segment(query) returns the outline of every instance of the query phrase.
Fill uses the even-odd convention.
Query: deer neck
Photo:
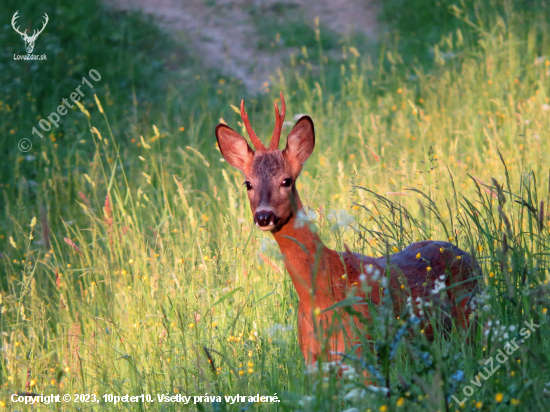
[[[317,234],[310,230],[309,225],[297,225],[297,213],[294,213],[286,224],[273,234],[284,256],[285,264],[298,294],[300,302],[312,302],[312,298],[317,302],[331,299],[330,271],[332,254],[336,255],[338,261],[337,252],[327,248]],[[302,203],[296,193],[297,205],[296,212],[303,211]]]

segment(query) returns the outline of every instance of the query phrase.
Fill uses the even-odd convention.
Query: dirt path
[[[261,86],[293,50],[288,47],[278,48],[274,50],[258,47],[258,26],[262,24],[261,18],[272,19],[277,18],[281,25],[281,34],[285,29],[285,21],[283,15],[303,16],[304,22],[312,22],[318,16],[322,25],[339,34],[347,34],[354,31],[374,40],[377,32],[376,9],[370,0],[291,0],[287,1],[265,0],[104,0],[107,5],[119,10],[141,10],[146,14],[153,15],[163,29],[177,40],[191,42],[191,48],[207,66],[219,70],[226,75],[240,79],[251,93],[257,92]]]

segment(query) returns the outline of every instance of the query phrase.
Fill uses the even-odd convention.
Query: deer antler
[[[33,40],[35,40],[38,36],[45,28],[49,20],[48,14],[44,13],[45,15],[45,20],[42,27],[39,31],[34,30],[33,33],[32,37],[31,35],[30,38]]]
[[[255,133],[251,126],[249,121],[248,116],[244,108],[244,98],[241,102],[241,117],[246,128],[248,134],[250,138],[256,149],[257,150],[262,151],[267,150]]]
[[[280,92],[281,101],[282,105],[281,110],[280,114],[276,100],[274,103],[275,109],[276,122],[273,134],[269,148],[270,150],[274,150],[278,149],[283,124],[285,116],[286,108],[284,97],[282,92]]]
[[[18,11],[15,11],[17,12],[13,15],[11,23],[13,28],[16,32],[22,36],[26,36],[26,29],[25,32],[21,32],[17,26],[16,28],[16,21],[19,16],[18,15]]]

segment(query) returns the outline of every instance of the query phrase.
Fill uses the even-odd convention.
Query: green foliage
[[[316,367],[305,367],[296,339],[297,298],[274,241],[253,227],[241,175],[223,162],[214,142],[213,128],[220,118],[242,133],[236,108],[242,94],[239,85],[189,64],[189,76],[167,88],[165,82],[173,79],[162,51],[172,44],[150,43],[157,30],[137,16],[113,15],[93,3],[75,6],[48,2],[19,11],[38,20],[44,10],[51,16],[34,52],[45,46],[49,65],[17,64],[9,59],[22,42],[12,30],[1,32],[6,71],[0,71],[0,132],[9,137],[2,142],[1,331],[1,406],[13,407],[9,398],[13,392],[37,393],[277,395],[282,402],[259,405],[204,402],[191,407],[172,403],[105,404],[106,410],[546,410],[549,377],[549,30],[543,18],[505,2],[502,17],[485,8],[482,2],[471,3],[480,13],[474,28],[465,19],[469,5],[456,7],[464,27],[439,34],[429,69],[406,63],[395,50],[382,53],[376,68],[363,51],[346,46],[341,64],[302,52],[270,87],[271,92],[246,105],[258,136],[270,136],[273,122],[271,99],[283,90],[287,101],[287,120],[300,113],[310,113],[316,125],[316,150],[305,166],[297,187],[309,209],[317,214],[316,225],[327,246],[342,250],[345,242],[351,249],[369,255],[385,255],[427,238],[448,240],[474,255],[483,272],[482,289],[475,301],[477,318],[468,334],[453,326],[448,333],[437,333],[434,342],[428,342],[419,323],[406,307],[396,320],[388,294],[369,319],[345,307],[369,333],[363,335],[364,357],[347,356],[349,368],[339,380],[337,370],[340,367],[321,360]],[[27,135],[39,116],[46,117],[92,67],[103,75],[98,100],[87,94],[84,108],[72,111],[63,119],[63,128],[43,142],[35,140],[29,156],[17,152],[17,139]],[[483,372],[483,361],[494,355],[530,321],[541,326],[459,408],[451,396],[462,399],[464,386]],[[436,312],[425,311],[436,330],[443,329]],[[10,15],[21,5],[3,2],[2,15]],[[119,50],[125,61],[107,59]],[[364,371],[375,386],[365,384]],[[208,81],[191,82],[197,75]]]
[[[278,47],[292,47],[296,48],[305,47],[316,51],[320,44],[321,49],[325,51],[338,48],[338,38],[336,34],[331,32],[325,27],[320,28],[312,27],[308,24],[304,17],[295,11],[296,5],[283,3],[276,3],[267,8],[252,9],[251,13],[257,21],[257,26],[259,37],[259,48]],[[320,30],[316,35],[316,29]],[[284,25],[280,24],[284,21]]]
[[[221,102],[209,84],[217,75],[204,69],[188,51],[160,30],[151,20],[135,13],[123,13],[110,10],[95,0],[79,3],[48,0],[39,3],[8,0],[0,3],[0,15],[5,16],[6,28],[0,34],[2,49],[2,63],[0,73],[0,100],[3,106],[0,110],[0,133],[7,138],[2,145],[3,156],[14,161],[4,162],[0,166],[1,183],[14,185],[13,165],[21,154],[16,143],[23,138],[31,139],[34,148],[28,155],[37,156],[43,150],[54,150],[63,159],[78,152],[81,157],[93,156],[95,146],[79,142],[89,133],[86,122],[76,106],[60,121],[60,126],[46,133],[38,127],[39,120],[47,118],[82,82],[83,76],[90,81],[89,72],[93,68],[101,74],[101,80],[93,83],[94,89],[84,86],[82,102],[94,115],[94,94],[98,95],[111,116],[111,125],[121,138],[119,142],[121,150],[129,149],[131,138],[150,130],[152,118],[164,117],[173,124],[175,134],[183,120],[196,115],[200,123],[204,117],[201,113],[216,111]],[[22,31],[28,27],[39,28],[45,12],[49,15],[49,22],[37,40],[33,53],[48,56],[46,61],[30,61],[14,60],[13,54],[25,54],[24,43],[20,37],[8,24],[17,9],[19,13],[18,23]],[[22,168],[27,179],[37,180],[40,168],[34,163],[22,162],[18,167]],[[33,126],[46,136],[42,139],[32,132]],[[227,90],[238,89],[239,85],[226,85]],[[200,100],[201,104],[187,105],[188,101]]]
[[[473,50],[476,46],[476,35],[483,31],[489,30],[495,25],[497,18],[519,17],[518,13],[524,16],[538,17],[545,21],[549,12],[546,1],[540,0],[500,1],[496,0],[461,0],[457,1],[437,0],[419,0],[415,1],[399,0],[384,0],[381,4],[380,16],[381,20],[387,23],[392,32],[390,43],[396,38],[395,46],[406,63],[419,62],[425,67],[432,67],[434,51],[434,46],[443,43],[442,37],[461,30]]]

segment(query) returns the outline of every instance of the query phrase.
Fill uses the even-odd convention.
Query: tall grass
[[[548,404],[548,321],[549,169],[545,154],[549,151],[550,67],[547,22],[509,7],[504,15],[484,15],[468,23],[473,44],[464,42],[465,32],[453,31],[435,48],[433,72],[402,64],[399,55],[388,51],[377,66],[353,48],[345,47],[338,92],[328,94],[317,76],[320,63],[308,60],[307,47],[275,81],[273,95],[281,89],[287,98],[287,120],[300,113],[313,115],[318,145],[297,183],[303,202],[316,213],[320,233],[329,246],[342,250],[344,241],[354,250],[377,255],[399,250],[415,240],[446,239],[475,255],[483,271],[481,299],[476,299],[478,323],[470,338],[457,329],[428,343],[413,318],[394,319],[385,302],[365,323],[371,337],[364,359],[346,359],[353,368],[339,381],[330,363],[307,369],[297,345],[296,324],[297,297],[272,238],[254,229],[240,175],[223,161],[215,146],[213,127],[218,118],[242,130],[235,96],[218,112],[175,125],[158,116],[142,136],[137,130],[121,131],[109,127],[111,110],[100,93],[91,113],[81,112],[80,119],[93,131],[84,138],[94,146],[89,157],[76,150],[59,157],[56,147],[44,147],[36,156],[36,168],[44,173],[32,186],[17,162],[13,171],[17,190],[3,190],[7,223],[2,234],[2,375],[2,407],[23,409],[8,400],[13,392],[117,394],[252,395],[277,395],[282,402],[262,405],[201,402],[191,406],[168,403],[105,404],[109,409],[170,410],[409,410],[543,410]],[[483,368],[482,361],[490,357],[530,319],[541,326],[487,382],[472,395],[462,409],[451,399]],[[249,113],[259,136],[269,136],[273,121],[270,106],[259,101]],[[183,106],[187,99],[174,93],[166,105]],[[122,137],[134,139],[132,150],[123,150]],[[366,369],[376,386],[366,387],[362,371]]]

